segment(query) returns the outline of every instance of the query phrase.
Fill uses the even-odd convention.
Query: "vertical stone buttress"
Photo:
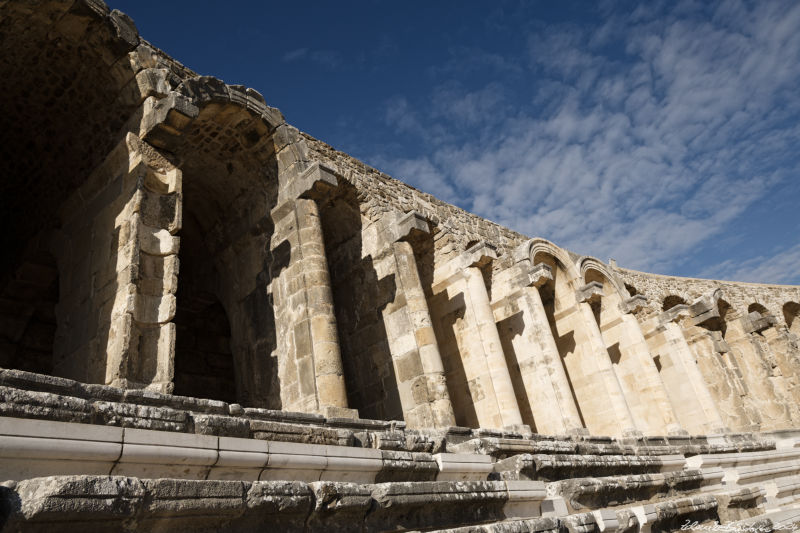
[[[715,401],[711,394],[678,322],[688,315],[688,306],[681,304],[643,323],[644,336],[654,360],[658,361],[660,373],[679,422],[691,434],[723,433],[727,430]]]
[[[480,427],[489,428],[517,427],[522,425],[522,419],[496,325],[483,275],[482,268],[487,267],[496,256],[494,250],[481,242],[434,271],[433,299],[439,302],[436,314],[440,321],[454,312],[458,314],[451,324],[440,323],[442,335],[446,334],[445,329],[450,329],[455,337],[455,344],[450,347],[450,358],[457,359],[451,367],[463,367],[463,375],[468,391],[458,391],[460,398],[469,398],[470,406],[462,406],[462,412],[474,410],[475,421]],[[451,386],[458,387],[462,386],[454,375]]]
[[[270,246],[272,257],[272,294],[275,311],[279,350],[283,351],[279,359],[282,405],[284,410],[325,413],[335,416],[353,416],[353,411],[347,409],[347,398],[330,281],[318,204],[316,198],[337,185],[336,176],[328,169],[315,163],[292,183],[288,198],[271,212],[275,227]]]
[[[387,216],[379,223],[375,267],[381,270],[380,277],[395,275],[395,298],[381,311],[390,351],[405,421],[409,427],[447,427],[456,425],[452,404],[449,397],[442,359],[435,336],[431,317],[418,269],[414,243],[421,239],[431,238],[427,220],[414,211],[401,216]]]
[[[552,279],[551,269],[547,265],[541,264],[534,268],[527,257],[499,274],[493,288],[492,308],[501,338],[518,368],[527,403],[537,432],[545,434],[585,433],[556,344],[553,338],[538,287]],[[522,404],[523,398],[517,399]]]

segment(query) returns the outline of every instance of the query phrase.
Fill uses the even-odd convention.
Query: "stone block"
[[[493,462],[490,456],[474,454],[441,453],[432,455],[439,468],[439,472],[436,478],[437,481],[484,481],[488,479],[489,474],[493,469]]]

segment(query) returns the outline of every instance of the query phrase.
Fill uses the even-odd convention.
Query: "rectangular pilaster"
[[[607,286],[608,292],[597,305],[601,307],[599,315],[601,334],[612,357],[616,371],[637,427],[648,435],[678,434],[685,433],[681,428],[666,392],[664,384],[655,365],[637,320],[622,303],[616,291],[612,286]]]
[[[787,328],[773,326],[765,329],[762,333],[771,351],[774,355],[779,368],[784,379],[786,390],[794,401],[796,405],[800,405],[800,338],[792,333]]]
[[[729,353],[733,357],[742,379],[747,386],[748,394],[745,401],[750,403],[753,409],[759,412],[761,416],[761,431],[789,428],[793,426],[787,400],[776,381],[777,376],[773,375],[773,367],[768,360],[772,355],[766,342],[759,342],[756,336],[761,337],[757,333],[749,331],[747,317],[742,317],[728,320],[725,338],[730,349]]]
[[[718,408],[725,426],[734,431],[757,431],[761,421],[759,413],[743,403],[743,398],[748,392],[741,379],[740,371],[731,361],[728,347],[719,331],[710,331],[700,327],[687,324],[683,329],[684,335],[697,363],[699,369]]]
[[[455,425],[455,418],[447,389],[443,365],[439,351],[425,295],[423,291],[412,246],[406,240],[391,243],[391,254],[397,286],[395,302],[383,310],[383,319],[387,329],[388,341],[399,389],[399,394],[404,413],[405,420],[409,427],[446,427]]]
[[[303,197],[288,201],[273,211],[274,232],[271,244],[273,278],[272,287],[278,343],[278,370],[281,383],[282,409],[352,416],[352,410],[347,409],[347,398],[329,273],[317,200]],[[323,171],[313,166],[304,190],[314,189],[323,177],[336,181],[333,176],[318,176]]]
[[[491,260],[493,253],[488,247],[483,248],[479,245],[443,266],[435,275],[434,300],[438,302],[435,311],[439,323],[436,337],[452,340],[444,343],[448,384],[451,390],[451,395],[459,424],[468,425],[478,425],[485,428],[498,428],[522,425],[522,419],[495,322],[482,272],[479,266]]]

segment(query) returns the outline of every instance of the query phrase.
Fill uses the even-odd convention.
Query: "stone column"
[[[644,337],[659,368],[659,372],[665,385],[665,389],[681,425],[691,434],[723,433],[729,431],[725,426],[716,404],[708,389],[690,348],[677,321],[688,316],[688,305],[678,305],[645,323],[643,326],[646,332]]]
[[[565,280],[559,281],[558,276],[564,273],[560,272],[556,276],[554,314],[553,318],[555,330],[559,338],[560,351],[564,356],[564,362],[584,420],[590,432],[595,435],[630,436],[642,435],[635,424],[590,305],[583,295],[570,290],[570,284]]]
[[[325,167],[314,165],[294,182],[294,199],[287,200],[272,211],[272,217],[275,227],[271,244],[273,279],[272,287],[279,347],[279,372],[283,410],[321,413],[331,416],[356,416],[355,412],[347,407],[347,398],[330,281],[319,211],[316,198],[337,185],[336,177]]]
[[[396,287],[394,300],[382,312],[406,424],[411,428],[428,427],[447,427],[456,425],[453,409],[447,389],[444,368],[435,335],[426,297],[419,275],[413,242],[419,239],[430,238],[427,220],[414,211],[399,217],[388,216],[383,222],[378,240],[382,241],[384,258],[376,259],[376,268],[386,265],[386,275],[394,274]]]
[[[612,298],[606,294],[601,301],[601,333],[609,350],[615,345],[619,361],[614,365],[638,428],[650,435],[677,435],[686,434],[679,424],[675,413],[641,330],[633,312],[641,308],[645,302],[644,296],[639,296],[622,302],[620,298]]]
[[[551,269],[546,265],[541,264],[534,268],[526,258],[502,273],[502,282],[497,283],[493,292],[496,298],[492,304],[495,320],[506,349],[506,355],[515,359],[527,399],[529,409],[537,432],[545,434],[589,433],[583,426],[557,347],[553,338],[538,287],[552,279]]]
[[[433,294],[445,294],[450,304],[457,301],[463,315],[450,327],[454,328],[458,354],[454,356],[459,358],[467,384],[477,423],[484,428],[522,427],[522,419],[494,318],[481,268],[488,266],[496,256],[494,250],[486,244],[479,243],[435,272]]]

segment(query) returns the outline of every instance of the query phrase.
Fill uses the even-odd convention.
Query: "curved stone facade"
[[[191,493],[190,499],[217,498],[237,516],[218,528],[248,528],[262,518],[312,530],[342,523],[377,531],[399,520],[411,528],[507,522],[521,506],[555,518],[507,527],[516,530],[616,528],[627,519],[641,530],[674,528],[683,515],[735,522],[785,505],[796,478],[774,482],[778,472],[732,468],[723,474],[735,489],[667,505],[668,497],[719,486],[719,478],[701,469],[677,481],[669,460],[638,463],[626,455],[675,457],[680,471],[701,454],[754,453],[794,443],[793,428],[800,428],[800,288],[670,277],[631,271],[562,249],[545,239],[526,237],[418,191],[293,128],[256,90],[197,75],[141,38],[130,18],[95,1],[0,2],[0,86],[2,90],[3,258],[0,262],[0,363],[3,387],[1,452],[12,462],[2,516],[13,527],[45,527],[50,490],[80,499],[94,493],[131,507],[107,515],[109,529],[129,511],[135,528],[146,529],[161,519],[152,502]],[[477,506],[463,521],[439,521],[421,508],[425,493],[452,511],[459,491],[469,493]],[[262,480],[252,484],[183,487],[148,478]],[[794,477],[797,458],[787,451],[766,458]],[[122,428],[213,435],[209,440],[129,432]],[[332,493],[350,502],[331,519],[325,501]],[[258,498],[282,500],[294,512],[265,511]],[[665,505],[610,511],[605,507],[646,500]],[[80,474],[82,478],[54,478],[47,489],[28,477]],[[82,436],[77,424],[120,428]],[[773,480],[769,494],[750,491],[762,479]],[[479,486],[416,485],[412,483],[476,482]],[[102,455],[94,460],[82,453],[82,441]],[[586,473],[601,481],[569,484]],[[191,469],[172,468],[182,453]],[[412,484],[406,487],[365,485],[393,481]],[[638,491],[649,483],[654,492],[646,498]],[[312,447],[282,449],[281,441]],[[739,466],[762,464],[749,455]],[[406,505],[401,517],[385,509]]]

